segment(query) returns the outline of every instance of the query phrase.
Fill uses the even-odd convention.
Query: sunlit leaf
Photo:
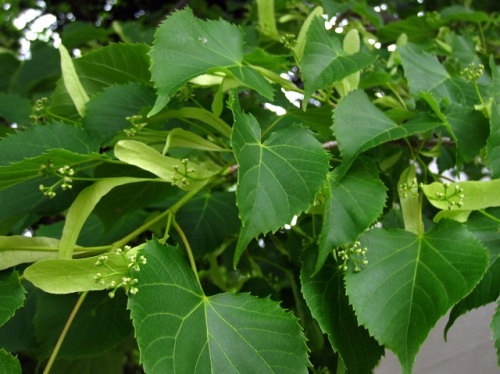
[[[304,55],[300,63],[300,66],[304,77],[305,91],[305,102],[316,90],[324,88],[368,66],[375,60],[374,56],[363,52],[349,54],[343,50],[340,41],[330,36],[324,25],[324,19],[321,17],[315,17],[311,22],[306,38],[304,50]]]
[[[305,339],[295,317],[279,307],[277,303],[268,299],[261,299],[245,294],[219,294],[211,296],[205,296],[185,258],[181,249],[168,246],[166,248],[154,240],[148,242],[142,253],[146,256],[148,263],[135,275],[139,281],[137,294],[129,298],[129,305],[143,364],[147,373],[203,373],[207,372],[222,373],[229,372],[252,373],[307,373],[308,360]],[[158,299],[158,294],[169,295]]]
[[[327,156],[322,147],[309,130],[299,127],[291,127],[275,132],[266,140],[262,142],[260,126],[256,119],[252,116],[242,112],[237,100],[233,100],[231,106],[235,120],[232,138],[232,144],[239,167],[238,173],[237,202],[242,222],[242,226],[233,263],[237,264],[240,256],[251,240],[260,234],[274,231],[291,222],[292,218],[309,208],[312,204],[315,196],[324,184],[328,168]]]
[[[61,58],[61,63],[62,77],[64,85],[74,104],[80,116],[83,116],[85,111],[85,105],[88,101],[89,97],[82,85],[79,78],[74,66],[70,55],[66,48],[62,44],[59,46],[59,50]]]
[[[392,230],[374,229],[368,232],[360,238],[361,245],[368,248],[367,257],[369,264],[358,273],[350,272],[346,275],[346,286],[347,294],[359,320],[378,341],[397,354],[404,374],[411,373],[415,358],[421,345],[436,322],[457,302],[469,293],[481,279],[487,267],[488,257],[486,249],[464,226],[453,221],[443,220],[427,233],[419,236],[404,230],[396,229]]]
[[[205,21],[195,17],[191,9],[187,8],[170,15],[157,31],[151,54],[152,64],[152,79],[158,91],[158,98],[154,108],[148,115],[157,114],[168,102],[175,93],[191,79],[203,74],[218,71],[225,72],[235,77],[240,83],[256,90],[267,98],[272,99],[273,94],[272,87],[262,76],[249,67],[242,64],[243,56],[243,35],[241,30],[236,26],[222,20],[212,21],[214,20]],[[230,39],[226,35],[231,35]]]

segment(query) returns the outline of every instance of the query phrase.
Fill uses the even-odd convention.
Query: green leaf
[[[137,294],[129,298],[129,306],[141,355],[141,360],[147,373],[203,373],[207,372],[220,373],[232,372],[247,373],[307,373],[308,360],[305,339],[295,317],[280,308],[278,304],[268,299],[261,299],[245,294],[219,294],[207,297],[203,292],[185,258],[181,249],[168,246],[164,247],[155,240],[148,242],[143,252],[149,262],[135,276],[139,281]]]
[[[273,39],[279,40],[279,34],[276,26],[275,11],[275,7],[274,0],[256,0],[257,5],[259,26],[259,31],[263,34]]]
[[[27,158],[32,158],[52,149],[64,149],[75,153],[84,154],[96,153],[99,152],[99,143],[96,138],[80,128],[75,126],[71,126],[55,122],[51,122],[42,126],[31,126],[23,131],[19,131],[12,134],[0,141],[0,166],[5,166],[15,162],[19,162]]]
[[[318,321],[322,331],[326,334],[334,350],[339,353],[348,373],[357,373],[362,374],[371,372],[380,359],[384,352],[384,348],[372,337],[364,327],[360,326],[345,293],[343,272],[338,267],[330,258],[320,272],[313,276],[315,269],[315,260],[310,250],[305,255],[301,276],[302,292],[314,318]]]
[[[405,34],[413,43],[424,43],[434,39],[436,35],[436,30],[442,25],[443,21],[438,21],[429,13],[422,17],[417,15],[408,17],[396,22],[390,22],[388,23],[378,30],[378,36],[381,42],[388,42],[395,41],[399,38],[401,34]]]
[[[332,249],[353,243],[381,214],[385,204],[386,196],[386,188],[379,178],[377,168],[372,164],[361,162],[355,164],[343,177],[339,175],[337,170],[330,173],[326,193],[326,200],[325,214],[320,236],[318,261],[315,266],[315,272],[319,271]]]
[[[25,278],[38,288],[46,292],[53,294],[65,294],[77,292],[105,290],[112,281],[120,285],[123,277],[127,277],[129,273],[128,258],[138,252],[129,250],[123,256],[112,253],[79,259],[61,259],[55,258],[42,260],[35,263],[26,268],[23,274]],[[96,265],[101,256],[106,256],[105,265]],[[95,277],[99,273],[104,282],[99,282]]]
[[[298,127],[291,127],[272,133],[268,139],[262,142],[260,125],[255,118],[242,112],[238,100],[234,99],[230,105],[235,120],[231,142],[238,165],[237,203],[242,221],[242,227],[235,253],[234,262],[235,267],[241,255],[251,240],[260,234],[276,230],[292,221],[293,217],[308,209],[312,204],[316,194],[323,187],[329,166],[327,156],[321,144],[317,141],[309,130]]]
[[[345,96],[334,111],[334,119],[333,130],[338,142],[344,161],[343,166],[346,170],[356,157],[361,153],[380,144],[430,130],[442,124],[433,119],[426,116],[419,116],[400,126],[388,117],[374,105],[363,91],[358,90],[352,92]]]
[[[450,76],[445,67],[441,64],[436,56],[418,50],[416,46],[408,44],[397,48],[400,54],[404,72],[409,84],[411,93],[416,95],[422,92],[430,92],[438,102],[444,99],[451,103],[457,103],[473,105],[479,101],[473,83],[466,83],[464,79]]]
[[[499,367],[500,365],[500,301],[497,301],[497,305],[495,314],[494,314],[490,325],[491,329],[493,332],[493,337],[495,340],[495,347],[497,351],[497,357]]]
[[[4,373],[15,374],[22,374],[22,369],[20,363],[18,359],[7,352],[3,349],[0,349],[0,372]]]
[[[62,78],[64,82],[65,87],[73,102],[79,114],[83,117],[85,110],[85,104],[89,101],[89,97],[82,85],[79,78],[70,55],[62,43],[59,47],[59,50],[61,58],[61,62]]]
[[[150,172],[162,179],[176,185],[180,188],[187,190],[195,189],[207,183],[209,179],[215,173],[203,168],[200,164],[190,161],[185,165],[187,169],[194,168],[194,172],[190,173],[183,171],[183,165],[180,160],[162,155],[151,147],[141,142],[130,140],[122,140],[117,143],[115,147],[115,156],[120,160],[129,164]],[[184,177],[186,178],[186,183],[181,182]]]
[[[111,33],[111,29],[96,26],[93,22],[84,22],[76,20],[65,25],[61,35],[61,43],[68,49],[78,48],[90,43],[94,43],[97,41],[105,41]]]
[[[228,151],[228,149],[223,148],[212,142],[200,136],[193,132],[185,130],[181,128],[175,128],[169,131],[163,153],[168,153],[169,148],[175,148],[177,147],[194,149],[206,151],[217,152],[221,152]]]
[[[457,318],[471,310],[485,305],[495,301],[499,297],[500,291],[500,237],[498,234],[499,225],[497,220],[500,218],[500,207],[486,211],[486,215],[481,212],[476,212],[472,213],[466,224],[469,231],[486,246],[489,251],[489,261],[488,268],[480,283],[475,287],[473,291],[452,308],[445,330],[445,336]]]
[[[182,118],[193,119],[201,122],[209,126],[216,131],[221,134],[229,138],[232,130],[230,126],[223,120],[206,109],[193,107],[184,107],[177,110],[170,110],[162,113],[161,117],[166,119],[171,118]]]
[[[70,207],[68,211],[59,247],[59,259],[71,259],[81,230],[85,222],[92,211],[101,198],[114,188],[121,185],[132,183],[143,182],[151,179],[127,177],[102,179],[81,191]]]
[[[19,274],[15,271],[5,271],[0,273],[0,327],[4,324],[14,315],[15,311],[23,305],[25,300],[25,291],[19,280]]]
[[[126,298],[123,292],[117,293],[115,298],[111,299],[106,292],[91,292],[86,297],[72,323],[58,353],[58,357],[71,359],[88,357],[94,355],[99,355],[121,344],[132,333],[132,327],[130,321],[130,315],[126,308]],[[37,310],[34,322],[36,335],[41,345],[41,353],[47,355],[51,353],[69,316],[75,305],[80,295],[76,294],[66,295],[54,295],[41,293],[37,302]]]
[[[414,164],[412,164],[402,172],[398,184],[398,192],[405,229],[408,231],[418,235],[423,232],[423,226],[421,208],[421,198],[418,193],[418,187],[416,175],[416,168]]]
[[[318,6],[311,11],[306,19],[303,23],[300,30],[293,50],[295,54],[296,59],[300,62],[303,56],[306,40],[307,33],[313,20],[314,19],[319,16],[320,18],[324,13],[323,8]]]
[[[16,56],[17,54],[13,51],[12,51],[3,48],[0,52],[0,66],[2,66],[2,69],[0,69],[0,91],[7,92],[12,80],[20,66],[21,62]]]
[[[315,17],[312,21],[307,33],[304,51],[304,55],[300,63],[300,67],[304,77],[305,93],[304,103],[306,103],[313,93],[318,90],[340,81],[344,78],[368,66],[375,61],[375,56],[362,52],[349,54],[343,50],[339,40],[330,36],[324,25],[324,19],[321,17]]]
[[[90,356],[79,359],[65,359],[57,358],[50,370],[50,374],[65,374],[69,373],[74,374],[123,374],[128,369],[125,369],[124,348],[120,347],[106,351],[100,354]]]
[[[158,98],[154,107],[149,116],[156,114],[164,107],[175,93],[191,79],[203,74],[221,71],[230,74],[242,84],[254,89],[267,98],[272,100],[273,92],[271,85],[261,76],[248,66],[242,65],[243,55],[243,38],[242,31],[236,26],[222,20],[212,21],[214,20],[204,21],[195,17],[191,9],[187,8],[170,15],[157,31],[151,54],[152,64],[152,79],[158,91]]]
[[[234,193],[222,192],[214,192],[197,195],[179,209],[175,216],[178,223],[183,229],[191,245],[195,257],[202,257],[218,248],[228,236],[236,234],[240,228],[237,208]]]
[[[86,93],[91,97],[101,91],[106,87],[119,84],[125,84],[129,82],[136,82],[148,85],[151,77],[149,70],[150,61],[148,55],[149,47],[143,44],[112,44],[102,48],[88,53],[77,59],[73,60],[76,73]],[[64,118],[74,120],[78,120],[79,116],[68,92],[61,79],[58,84],[51,98],[51,105],[47,113],[57,118]]]
[[[0,118],[3,118],[10,123],[16,123],[20,125],[28,124],[30,121],[29,117],[31,113],[31,102],[27,99],[17,95],[0,92]]]
[[[45,237],[27,237],[20,235],[15,235],[11,236],[0,236],[0,271],[23,263],[28,263],[52,257],[57,257],[57,253],[59,245],[59,240]],[[81,248],[75,248],[76,251],[81,251]]]
[[[0,191],[20,183],[28,181],[32,179],[38,178],[46,173],[54,173],[60,168],[66,165],[72,166],[102,159],[102,156],[98,154],[89,154],[85,155],[79,154],[62,149],[55,149],[32,158],[28,158],[18,162],[13,163],[7,166],[0,167]],[[44,183],[44,178],[40,180]],[[41,196],[41,192],[37,191]]]
[[[404,230],[397,229],[393,230],[373,229],[360,238],[361,245],[368,248],[367,256],[369,263],[360,273],[347,273],[346,278],[346,286],[347,294],[359,320],[379,342],[395,352],[399,359],[404,374],[411,373],[415,358],[421,345],[436,322],[457,302],[469,293],[481,279],[486,269],[488,260],[487,252],[477,239],[460,224],[453,221],[444,220],[425,234],[419,236]]]
[[[110,86],[103,89],[103,91],[91,98],[86,107],[86,113],[82,123],[84,128],[101,139],[104,144],[109,142],[120,132],[131,127],[131,124],[126,118],[133,115],[139,114],[143,108],[148,108],[153,106],[156,96],[153,89],[140,83],[132,82],[126,84]]]

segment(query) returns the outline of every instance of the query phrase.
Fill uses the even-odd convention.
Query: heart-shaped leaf
[[[271,85],[259,74],[251,68],[242,64],[243,58],[243,35],[241,30],[236,26],[222,20],[212,20],[206,21],[196,18],[190,8],[171,14],[157,31],[151,54],[152,64],[151,68],[152,78],[158,91],[158,98],[154,107],[149,115],[153,115],[159,112],[168,102],[175,93],[191,79],[208,72],[220,71],[231,75],[242,84],[254,89],[267,98],[272,99],[273,93]]]
[[[437,226],[421,236],[399,229],[392,230],[374,229],[368,232],[360,238],[361,245],[368,248],[367,256],[369,263],[360,273],[347,273],[346,278],[346,286],[347,294],[359,320],[379,342],[394,351],[399,358],[404,374],[411,373],[417,352],[433,326],[453,305],[469,293],[481,279],[487,267],[488,257],[485,249],[477,239],[460,224],[453,221],[443,220]]]
[[[307,373],[308,360],[305,339],[295,318],[270,299],[261,299],[245,294],[219,294],[208,297],[204,294],[181,249],[162,245],[156,239],[148,242],[141,253],[147,258],[147,263],[135,276],[138,280],[138,293],[129,298],[129,306],[141,355],[141,360],[147,373],[224,373],[228,372],[251,373]]]
[[[235,156],[239,166],[238,174],[237,201],[242,222],[242,227],[235,254],[234,263],[236,265],[242,252],[251,240],[260,234],[276,230],[288,223],[297,215],[309,208],[313,202],[316,194],[323,187],[329,166],[326,152],[310,131],[300,127],[291,127],[274,132],[262,143],[260,125],[252,115],[244,114],[240,109],[238,101],[233,99],[231,105],[235,121],[233,128],[232,141]]]

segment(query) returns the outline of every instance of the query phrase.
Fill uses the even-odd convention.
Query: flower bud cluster
[[[127,129],[123,130],[126,136],[128,137],[132,137],[136,135],[146,126],[147,126],[147,123],[143,122],[143,117],[140,115],[136,115],[132,116],[126,117],[126,120],[131,123],[132,127]]]
[[[436,192],[436,196],[437,200],[442,201],[446,201],[448,205],[448,211],[455,207],[458,208],[462,208],[464,201],[465,196],[463,188],[457,184],[453,187],[447,183],[443,183],[443,192]]]
[[[344,272],[348,270],[348,262],[351,260],[354,266],[354,271],[357,272],[361,271],[361,265],[367,265],[368,261],[366,257],[367,247],[361,247],[361,243],[357,240],[353,245],[337,249],[334,253],[334,255],[340,265],[338,266],[340,270],[344,271]]]
[[[34,121],[35,122],[41,123],[45,122],[45,107],[48,100],[46,96],[37,100],[33,108],[34,109],[33,114],[30,115],[30,119]]]
[[[75,173],[74,169],[72,169],[69,165],[65,165],[59,168],[55,171],[54,170],[55,166],[50,160],[48,164],[41,164],[39,170],[39,174],[46,176],[53,174],[61,178],[56,183],[51,186],[46,186],[42,184],[39,185],[39,189],[43,194],[51,199],[56,196],[56,190],[59,185],[63,191],[64,190],[71,189],[73,180],[72,177]]]
[[[471,63],[464,69],[460,72],[461,77],[462,76],[468,81],[474,80],[475,81],[481,77],[483,75],[484,71],[484,65],[479,63],[476,67],[474,63]]]
[[[173,176],[171,181],[172,185],[178,185],[181,187],[187,187],[189,184],[189,174],[193,174],[196,170],[192,167],[188,167],[189,159],[185,158],[181,160],[181,165],[173,165],[172,168],[174,172],[174,176]]]
[[[409,197],[414,198],[418,198],[418,186],[417,179],[413,177],[411,184],[406,183],[406,182],[399,185],[399,194],[401,198],[407,198]]]
[[[116,276],[121,274],[123,270],[119,272],[112,268],[108,265],[109,255],[103,255],[99,256],[95,264],[98,267],[104,266],[110,271],[105,275],[99,272],[94,276],[95,282],[101,285],[106,285],[105,278],[111,277],[115,278],[108,283],[105,288],[111,291],[108,294],[110,298],[114,298],[116,292],[119,288],[123,288],[127,294],[134,295],[139,291],[136,285],[138,283],[138,279],[133,277],[130,271],[132,269],[136,271],[140,271],[140,265],[146,265],[147,259],[142,255],[138,256],[136,252],[129,255],[131,248],[130,246],[125,246],[124,249],[119,248],[114,251],[115,255],[121,256],[125,263],[127,268],[127,274],[123,274],[120,282],[116,281]]]

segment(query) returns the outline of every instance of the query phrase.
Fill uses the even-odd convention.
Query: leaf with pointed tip
[[[430,130],[442,124],[429,116],[417,116],[403,125],[399,125],[388,117],[372,103],[366,94],[360,90],[356,90],[345,96],[334,111],[334,119],[333,130],[339,144],[339,147],[344,160],[343,167],[345,171],[357,156],[361,153],[380,144]]]
[[[375,61],[375,56],[362,52],[349,54],[343,50],[339,40],[331,37],[324,26],[324,19],[321,17],[316,17],[312,20],[307,32],[303,57],[299,64],[304,77],[305,93],[304,103],[307,103],[307,101],[315,91],[326,87],[336,82],[340,81],[346,77],[368,66]]]
[[[433,229],[419,236],[404,230],[398,229],[391,230],[377,229],[370,230],[360,238],[361,245],[368,248],[367,256],[369,264],[358,273],[351,272],[346,275],[346,286],[347,294],[359,320],[379,342],[395,352],[399,359],[404,374],[411,373],[415,358],[421,345],[436,322],[457,302],[469,293],[481,279],[487,267],[488,259],[487,252],[483,245],[462,225],[453,221],[442,220]]]
[[[19,280],[19,274],[15,271],[7,271],[0,273],[0,327],[14,315],[15,311],[23,305],[25,300],[25,291]]]
[[[0,372],[4,373],[15,374],[22,374],[22,369],[19,360],[3,349],[0,349]]]
[[[260,234],[276,230],[290,222],[294,216],[300,214],[311,206],[317,193],[323,187],[329,166],[326,152],[310,131],[300,127],[290,127],[272,133],[270,137],[262,143],[260,125],[253,116],[242,113],[238,100],[233,98],[231,105],[235,121],[231,140],[238,166],[237,202],[242,222],[242,227],[236,249],[234,260],[235,267],[244,250],[251,240]]]
[[[400,54],[404,72],[409,84],[411,93],[416,95],[422,92],[430,92],[438,102],[445,98],[450,103],[455,103],[466,104],[470,106],[477,104],[478,99],[473,82],[467,83],[462,77],[452,77],[445,68],[439,61],[437,57],[428,53],[419,51],[419,48],[411,44],[407,44],[398,48]]]
[[[454,306],[450,313],[449,319],[445,328],[445,336],[458,317],[473,309],[480,307],[495,301],[500,296],[500,237],[498,233],[499,226],[498,222],[483,214],[478,212],[473,212],[467,221],[466,225],[469,231],[484,244],[489,251],[489,261],[488,268],[480,283],[476,286],[472,292]],[[500,208],[495,208],[487,211],[487,214],[498,219],[500,218]]]
[[[156,114],[164,107],[175,93],[191,79],[203,74],[218,71],[227,72],[242,84],[254,89],[270,100],[273,96],[273,90],[271,85],[259,74],[250,67],[242,64],[243,58],[243,33],[238,27],[223,20],[212,20],[206,21],[196,18],[189,7],[171,14],[157,31],[151,54],[152,65],[151,69],[153,82],[158,91],[158,98],[154,107],[149,116]]]
[[[181,249],[162,245],[156,239],[148,242],[141,253],[147,258],[147,265],[141,267],[141,272],[134,272],[139,290],[136,295],[129,297],[128,307],[130,311],[140,352],[140,358],[147,373],[223,373],[228,372],[251,373],[307,373],[308,360],[305,339],[295,317],[279,307],[277,303],[268,299],[261,299],[245,294],[221,294],[206,296],[187,262]]]
[[[315,266],[315,272],[319,271],[332,249],[353,243],[381,214],[385,205],[386,193],[386,188],[379,178],[377,168],[373,165],[363,162],[358,162],[343,177],[338,175],[337,170],[330,173],[326,195],[326,200],[325,214],[320,236],[318,260]]]
[[[301,276],[302,292],[314,318],[318,321],[322,331],[326,334],[334,350],[340,354],[348,373],[357,373],[362,374],[371,372],[385,351],[365,328],[359,325],[353,310],[345,293],[343,273],[330,257],[323,268],[314,276],[315,261],[312,251],[306,251]]]

